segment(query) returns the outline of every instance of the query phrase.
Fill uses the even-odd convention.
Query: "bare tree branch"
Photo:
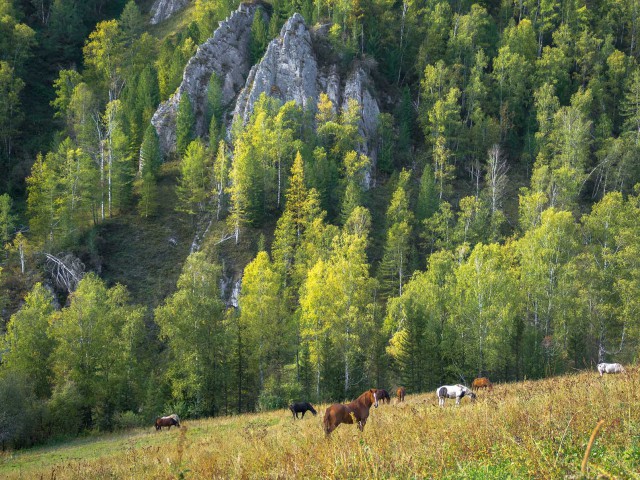
[[[47,268],[50,272],[52,279],[58,288],[64,289],[69,293],[73,292],[84,275],[85,271],[85,266],[78,258],[71,254],[67,254],[60,258],[45,252],[46,264]]]

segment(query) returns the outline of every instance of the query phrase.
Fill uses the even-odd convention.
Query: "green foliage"
[[[438,199],[433,171],[431,166],[427,164],[423,170],[422,176],[420,180],[420,184],[416,208],[416,219],[419,223],[432,216],[437,211],[438,203]]]
[[[138,196],[138,210],[141,216],[146,217],[153,216],[157,210],[158,202],[157,178],[160,166],[162,162],[162,157],[158,137],[154,126],[149,125],[146,130],[142,144],[140,148],[140,166],[137,177],[134,183],[134,190]]]
[[[20,125],[23,120],[24,115],[20,108],[20,94],[25,84],[20,78],[16,76],[14,68],[8,62],[0,61],[0,97],[4,98],[0,106],[0,143],[2,147],[2,154],[7,157],[11,154],[13,142],[20,130]]]
[[[299,10],[309,25],[331,23],[312,35],[317,60],[336,64],[340,77],[357,67],[372,74],[364,86],[382,108],[375,138],[360,138],[362,107],[353,98],[335,106],[327,92],[320,92],[315,107],[303,109],[264,94],[256,103],[247,124],[237,119],[226,144],[227,105],[222,104],[223,79],[213,74],[208,81],[206,105],[192,105],[186,93],[179,101],[176,132],[179,161],[162,165],[159,141],[150,120],[159,102],[177,91],[186,63],[233,7],[232,2],[199,0],[174,24],[147,32],[137,2],[74,1],[27,2],[20,8],[5,0],[0,9],[0,240],[9,245],[1,266],[2,307],[9,317],[0,376],[0,395],[12,416],[23,403],[26,415],[9,431],[0,430],[8,446],[22,446],[48,435],[132,425],[169,408],[194,416],[279,407],[299,394],[322,401],[354,396],[365,383],[387,386],[402,383],[417,391],[483,374],[502,380],[543,376],[605,360],[633,361],[640,341],[638,322],[638,190],[633,188],[640,180],[640,87],[637,2],[556,2],[545,0],[495,4],[464,2],[354,2],[273,1],[269,23],[261,6],[253,18],[249,50],[254,64],[289,16]],[[170,265],[177,258],[138,238],[177,211],[192,216],[194,226],[214,217],[200,253],[189,257],[175,292],[143,324],[141,311],[129,304],[121,286],[110,290],[94,276],[87,277],[62,310],[54,312],[36,281],[51,274],[40,265],[41,252],[71,252],[107,279],[121,278],[138,291],[144,254]],[[239,310],[226,313],[222,299],[243,275]],[[194,137],[195,110],[207,111],[208,143]],[[181,253],[189,228],[171,249]],[[133,216],[132,192],[144,222]],[[371,159],[361,153],[364,141],[372,152]],[[238,245],[227,246],[230,230]],[[32,289],[18,312],[19,298]]]
[[[403,170],[400,174],[397,187],[391,199],[387,212],[387,234],[383,257],[381,262],[379,275],[381,284],[381,292],[383,296],[402,295],[403,287],[410,274],[409,254],[411,249],[413,216],[409,208],[408,184],[410,176],[409,171]]]
[[[211,159],[207,150],[203,142],[198,139],[190,143],[185,152],[180,167],[181,173],[177,188],[177,192],[179,203],[176,208],[178,211],[182,211],[188,214],[193,215],[204,210],[205,204],[211,193]]]
[[[6,244],[9,240],[15,226],[15,217],[12,213],[12,206],[13,202],[11,198],[8,194],[0,195],[0,245]]]
[[[194,140],[195,136],[194,127],[195,129],[195,116],[192,104],[188,94],[181,95],[178,107],[176,122],[176,146],[178,154],[182,157],[190,143]]]
[[[7,372],[12,372],[20,375],[30,383],[36,396],[40,398],[48,398],[51,392],[52,372],[50,362],[50,357],[55,345],[53,339],[48,336],[48,324],[53,311],[53,298],[50,292],[38,282],[25,299],[25,303],[19,312],[13,315],[7,326],[7,332],[4,338],[6,351],[3,355],[3,369]]]
[[[254,15],[251,27],[249,45],[250,58],[251,64],[254,64],[261,60],[269,41],[268,30],[268,26],[264,18],[264,14],[262,9],[258,8]]]
[[[116,20],[112,20],[99,23],[91,34],[83,50],[86,64],[101,80],[107,86],[109,102],[117,99],[123,82],[123,65],[125,52],[124,47],[123,34],[119,24]]]
[[[61,393],[70,388],[77,389],[73,401],[79,408],[78,412],[84,427],[106,429],[113,427],[113,413],[131,406],[133,382],[139,381],[141,372],[137,371],[137,348],[142,339],[143,325],[143,312],[141,308],[129,306],[126,288],[120,285],[108,289],[102,281],[90,273],[81,280],[71,298],[70,306],[62,311],[52,320],[49,334],[56,344],[52,357],[52,366],[54,373],[54,383]],[[63,403],[70,401],[61,399]]]
[[[222,89],[221,82],[217,75],[213,72],[208,83],[207,94],[207,113],[208,123],[212,125],[216,125],[220,123],[223,114],[222,95]],[[215,145],[218,139],[210,136],[210,142]]]
[[[123,32],[123,34],[126,43],[129,43],[143,33],[144,27],[144,20],[139,8],[134,0],[129,0],[126,4],[120,16],[119,21],[120,26]]]
[[[182,79],[182,74],[187,61],[192,57],[196,50],[197,46],[197,39],[194,39],[186,34],[181,34],[174,38],[165,38],[160,46],[160,50],[156,66],[158,73],[158,82],[160,95],[160,99],[163,101],[176,91]]]
[[[28,209],[32,233],[37,241],[52,246],[63,245],[77,237],[88,225],[89,220],[94,217],[96,204],[98,183],[96,179],[98,174],[92,161],[82,150],[75,147],[69,138],[60,144],[57,151],[48,153],[44,159],[40,154],[32,168],[31,176],[27,179],[28,189]]]
[[[231,352],[231,333],[226,324],[224,313],[224,306],[220,299],[219,290],[220,267],[208,261],[203,253],[199,252],[189,256],[177,284],[177,291],[155,310],[155,318],[160,328],[160,336],[168,344],[166,379],[171,389],[171,398],[176,402],[185,402],[188,407],[190,415],[215,415],[222,410],[226,393],[225,387],[228,383],[229,369],[228,359]]]

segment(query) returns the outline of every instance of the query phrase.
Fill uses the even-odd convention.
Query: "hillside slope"
[[[449,401],[444,409],[439,408],[434,393],[409,395],[403,404],[382,405],[372,409],[370,418],[362,435],[353,425],[342,425],[326,440],[321,425],[325,404],[318,409],[319,415],[294,422],[285,410],[212,419],[184,420],[181,429],[157,432],[151,427],[110,435],[91,437],[52,447],[39,448],[0,458],[0,475],[4,478],[299,478],[405,478],[414,476],[432,478],[545,478],[578,478],[586,445],[599,418],[605,421],[592,447],[587,478],[640,478],[640,406],[639,373],[599,378],[595,371],[544,380],[497,385],[492,392],[482,392],[474,405],[464,398],[459,408]]]

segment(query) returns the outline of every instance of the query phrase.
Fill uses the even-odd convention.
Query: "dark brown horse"
[[[493,388],[492,382],[487,378],[485,377],[481,377],[473,380],[472,385],[472,390],[476,391],[480,389],[481,388],[487,388],[491,391]]]
[[[382,389],[377,389],[377,400],[384,404],[386,399],[386,403],[389,404],[391,400],[389,394],[386,390]]]
[[[312,405],[308,402],[298,402],[289,405],[289,408],[293,415],[295,421],[298,417],[298,413],[302,413],[302,418],[304,418],[304,414],[308,411],[311,411],[314,416],[317,415],[317,412]]]
[[[371,404],[378,408],[377,389],[371,389],[366,391],[355,400],[347,404],[334,404],[327,408],[323,422],[326,435],[329,435],[341,423],[352,424],[356,421],[360,430],[363,431],[365,425],[368,417]]]
[[[398,402],[403,402],[405,397],[406,391],[405,387],[399,387],[397,390],[397,394]]]
[[[155,421],[155,426],[156,430],[160,430],[166,426],[170,430],[171,426],[175,426],[180,427],[180,423],[178,415],[172,414],[173,415],[162,417],[157,417]]]

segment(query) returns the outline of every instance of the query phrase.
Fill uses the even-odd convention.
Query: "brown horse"
[[[389,394],[386,390],[382,389],[377,389],[377,398],[380,402],[384,404],[386,399],[386,403],[389,404],[391,400]]]
[[[377,393],[377,389],[371,389],[366,391],[355,400],[347,404],[334,404],[327,408],[323,422],[324,426],[325,434],[328,435],[341,423],[352,424],[356,421],[360,430],[362,432],[368,418],[371,405],[378,407]]]
[[[406,391],[405,387],[401,387],[399,388],[398,388],[396,393],[397,393],[398,402],[403,402],[405,397]]]
[[[166,426],[170,430],[171,426],[175,426],[180,427],[180,423],[178,415],[172,414],[173,415],[162,417],[157,417],[155,421],[155,426],[156,430],[160,430]]]
[[[489,378],[484,377],[480,377],[473,380],[472,385],[472,390],[478,390],[481,388],[488,388],[491,392],[493,388],[492,382],[488,379]]]

